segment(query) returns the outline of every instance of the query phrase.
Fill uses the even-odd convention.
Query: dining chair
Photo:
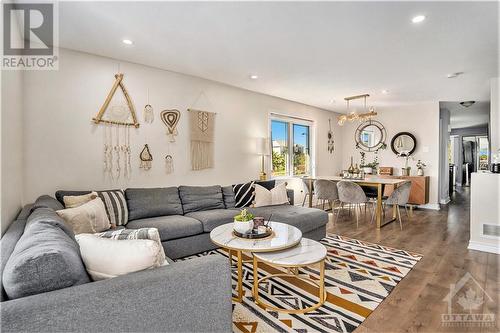
[[[385,205],[391,205],[396,208],[398,220],[399,220],[400,228],[402,231],[402,223],[400,211],[400,205],[404,206],[409,218],[409,215],[407,210],[407,206],[409,198],[411,187],[411,182],[407,181],[409,182],[404,183],[396,188],[386,200],[384,201]]]
[[[314,181],[315,193],[318,201],[322,200],[322,209],[325,210],[325,202],[328,201],[331,210],[333,211],[335,203],[339,201],[338,190],[335,182],[328,180],[323,179],[319,179]]]
[[[302,206],[304,206],[309,195],[313,195],[313,197],[315,193],[314,188],[314,183],[311,183],[310,182],[309,178],[304,178],[306,177],[302,178],[303,186],[303,192],[305,193],[303,201]],[[311,188],[309,188],[310,184],[311,184]]]
[[[359,185],[354,182],[348,181],[338,181],[337,185],[339,201],[343,204],[354,205],[355,214],[356,218],[356,224],[359,228],[359,215],[361,211],[361,204],[368,204],[368,199],[363,190]],[[374,215],[372,211],[371,221],[373,221]],[[337,215],[337,220],[339,214],[340,210],[338,210]]]

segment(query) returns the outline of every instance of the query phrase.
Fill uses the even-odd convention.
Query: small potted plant
[[[422,160],[418,160],[416,164],[417,170],[417,175],[420,176],[424,176],[424,170],[426,166],[426,164],[422,162],[420,161]]]
[[[254,225],[253,221],[254,215],[250,213],[245,209],[243,209],[240,213],[234,217],[234,224],[233,229],[237,232],[243,234],[245,234],[251,232],[254,226]]]
[[[361,156],[360,164],[360,168],[362,168],[365,174],[372,174],[374,170],[376,170],[378,166],[378,158],[377,151],[375,151],[375,156],[373,162],[369,163],[366,163],[365,156],[365,152],[360,152]]]

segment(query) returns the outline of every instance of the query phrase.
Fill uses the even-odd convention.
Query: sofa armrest
[[[294,190],[292,189],[287,189],[287,194],[290,204],[290,205],[294,205]]]
[[[95,282],[9,301],[1,302],[1,332],[52,332],[61,331],[84,332],[232,332],[231,278],[228,259],[214,255],[180,262],[156,269],[138,272],[107,280]]]

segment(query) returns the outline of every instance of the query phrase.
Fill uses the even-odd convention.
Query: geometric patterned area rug
[[[325,263],[325,288],[327,292],[327,299],[323,306],[316,310],[303,314],[288,314],[264,309],[254,303],[251,290],[253,283],[252,263],[244,263],[243,268],[244,299],[242,303],[233,302],[233,331],[242,333],[281,332],[305,333],[312,332],[352,332],[371,314],[422,257],[418,254],[336,235],[330,234],[320,242],[327,247],[327,257]],[[318,301],[318,289],[314,284],[295,279],[272,278],[259,285],[260,297],[266,302],[275,306],[292,309],[304,308],[312,305]],[[298,275],[304,275],[317,280],[320,275],[316,267],[301,268]],[[282,270],[259,263],[259,277],[274,273],[278,273]],[[181,259],[210,255],[228,256],[226,251],[219,249]],[[233,269],[233,293],[238,277]]]

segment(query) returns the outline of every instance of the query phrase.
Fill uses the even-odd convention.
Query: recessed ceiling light
[[[458,77],[458,76],[463,74],[463,72],[453,72],[455,73],[451,73],[447,74],[447,78],[454,78]]]
[[[259,78],[258,75],[252,74],[251,76],[250,74],[250,79],[255,80]]]
[[[123,39],[122,42],[127,45],[133,45],[133,41],[129,39]]]
[[[384,94],[388,94],[389,92],[389,91],[385,89],[381,91],[383,95]]]
[[[413,23],[418,23],[423,22],[426,18],[426,16],[422,15],[418,15],[412,18],[412,20]]]

